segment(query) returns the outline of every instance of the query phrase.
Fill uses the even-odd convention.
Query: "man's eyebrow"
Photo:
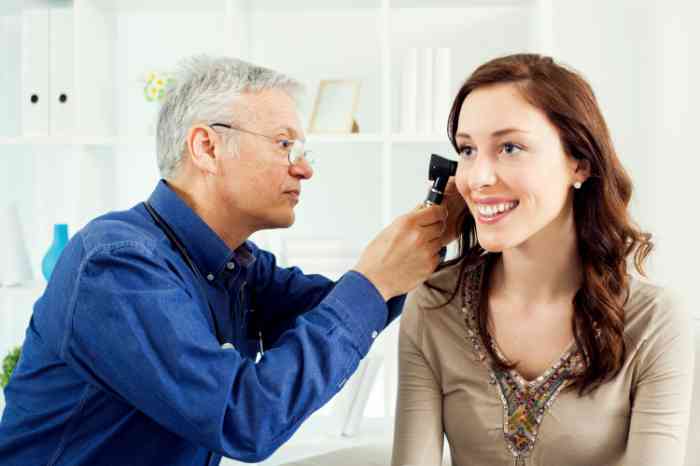
[[[296,135],[296,131],[290,127],[285,125],[280,125],[282,126],[279,126],[274,129],[275,133],[279,134],[280,133],[284,133],[292,137]]]
[[[299,133],[294,129],[290,127],[285,125],[280,125],[282,126],[279,126],[274,130],[276,134],[285,133],[290,139],[294,140],[298,139],[305,144],[306,140],[304,139],[300,139],[299,137]]]
[[[492,133],[490,137],[497,137],[512,133],[529,133],[529,132],[521,129],[515,128],[503,128],[505,129],[498,130]],[[456,134],[456,137],[467,139],[471,139],[471,137],[468,133],[460,132]]]

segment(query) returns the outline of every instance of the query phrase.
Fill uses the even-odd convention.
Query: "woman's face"
[[[488,251],[497,252],[522,245],[538,234],[548,239],[549,247],[556,248],[558,235],[568,231],[573,232],[572,207],[573,182],[586,180],[584,170],[577,170],[578,162],[564,152],[557,129],[551,124],[544,113],[527,102],[513,84],[498,84],[477,89],[468,95],[461,107],[456,138],[460,158],[456,178],[456,185],[475,219],[479,244]]]

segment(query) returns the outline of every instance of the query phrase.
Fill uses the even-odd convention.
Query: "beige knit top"
[[[575,390],[564,390],[574,375],[584,367],[581,354],[573,344],[541,377],[529,382],[521,378],[515,370],[492,370],[474,320],[481,291],[484,261],[468,270],[463,291],[449,305],[436,309],[429,308],[445,302],[445,294],[422,285],[409,295],[400,323],[399,352],[399,385],[392,465],[439,466],[442,462],[444,436],[448,442],[453,466],[683,466],[692,388],[694,355],[689,314],[679,309],[665,290],[635,278],[630,277],[630,296],[625,309],[626,358],[621,372],[589,395],[580,398]],[[458,278],[458,265],[435,273],[430,282],[444,289],[453,290]]]

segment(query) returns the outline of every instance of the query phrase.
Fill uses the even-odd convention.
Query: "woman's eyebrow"
[[[517,128],[512,127],[510,128],[506,128],[495,131],[491,133],[491,137],[499,137],[507,134],[514,133],[522,133],[526,134],[530,132]],[[468,133],[460,132],[456,133],[456,137],[467,139],[472,139]]]

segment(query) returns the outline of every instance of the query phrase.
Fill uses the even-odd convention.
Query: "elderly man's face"
[[[289,227],[294,223],[294,208],[300,199],[302,189],[301,181],[311,178],[313,171],[305,161],[291,166],[287,155],[289,148],[284,146],[284,140],[305,139],[295,100],[282,90],[268,90],[259,93],[242,95],[238,103],[242,111],[234,124],[242,129],[267,136],[272,139],[235,130],[238,143],[238,156],[231,154],[217,158],[221,174],[217,178],[217,191],[226,205],[241,213],[255,230]]]

